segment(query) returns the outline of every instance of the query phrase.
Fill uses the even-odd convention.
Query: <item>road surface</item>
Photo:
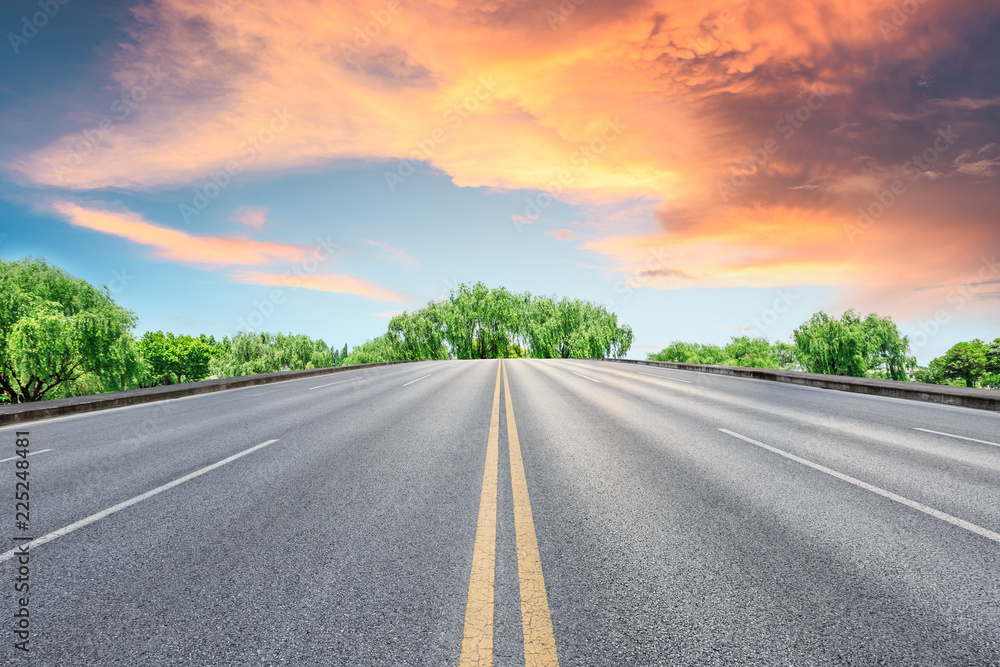
[[[931,404],[612,362],[520,360],[419,363],[367,369],[0,428],[0,493],[6,500],[0,585],[4,601],[0,663],[43,665],[450,665],[899,664],[1000,664],[1000,414]],[[15,525],[16,472],[30,472],[30,519],[22,530]],[[14,647],[21,609],[28,609],[28,654]],[[28,458],[15,454],[16,432],[28,432]],[[31,591],[26,605],[15,588],[20,572]],[[27,542],[28,558],[14,551]]]

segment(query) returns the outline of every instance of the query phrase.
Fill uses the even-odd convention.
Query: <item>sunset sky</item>
[[[0,258],[40,256],[95,284],[106,284],[147,330],[231,335],[241,328],[300,333],[351,346],[384,332],[389,316],[443,297],[455,284],[471,281],[604,303],[635,329],[635,358],[677,339],[721,343],[743,332],[783,340],[816,310],[873,312],[894,317],[924,365],[960,340],[1000,337],[1000,6],[995,1],[901,0],[647,2],[582,0],[376,1],[156,0],[118,3],[77,0],[10,0],[0,10],[0,124]]]

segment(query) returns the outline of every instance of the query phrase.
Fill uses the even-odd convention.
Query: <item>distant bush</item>
[[[734,337],[723,348],[716,345],[675,341],[659,352],[648,355],[648,359],[656,361],[749,367],[753,368],[794,369],[797,363],[795,349],[792,345],[782,342],[771,342],[764,338]]]

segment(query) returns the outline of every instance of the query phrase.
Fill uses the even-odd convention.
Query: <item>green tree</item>
[[[1000,338],[996,338],[988,346],[986,350],[986,371],[991,374],[1000,375]]]
[[[347,344],[340,350],[332,349],[333,365],[338,366],[344,365],[344,361],[349,353]]]
[[[941,358],[938,365],[944,378],[963,381],[967,387],[975,387],[987,373],[988,357],[988,348],[979,338],[972,341],[957,343]]]
[[[647,355],[649,360],[701,364],[738,366],[756,368],[789,369],[796,365],[795,349],[791,344],[780,342],[772,343],[764,338],[743,337],[733,337],[725,347],[709,344],[704,344],[675,341],[659,352]]]
[[[722,348],[716,345],[708,344],[691,343],[679,341],[675,341],[659,352],[647,355],[649,360],[670,362],[718,365],[722,364],[726,358],[726,353]]]
[[[106,288],[99,289],[38,258],[27,258],[14,261],[0,261],[0,390],[12,404],[51,398],[85,376],[89,377],[94,385],[106,391],[134,386],[142,369],[130,332],[136,321],[134,313],[116,304]]]
[[[784,370],[792,370],[797,368],[799,364],[796,347],[786,342],[776,341],[772,346],[772,356],[778,364],[777,368]]]
[[[775,357],[771,344],[766,338],[752,338],[744,335],[743,337],[733,337],[723,350],[726,356],[725,365],[738,366],[754,368],[766,368],[775,369],[781,366]]]
[[[202,380],[209,375],[209,362],[217,350],[214,339],[207,338],[203,335],[197,338],[187,335],[178,335],[158,331],[146,333],[140,340],[138,346],[147,364],[149,386],[167,385]]]
[[[863,320],[854,310],[847,310],[839,320],[823,312],[815,313],[811,319],[795,330],[794,337],[797,355],[800,363],[810,372],[861,377],[877,376],[898,380],[907,380],[907,369],[915,367],[915,360],[908,356],[909,350],[908,338],[901,335],[891,318],[870,314]]]
[[[231,338],[224,338],[218,346],[219,353],[211,359],[209,366],[212,373],[220,377],[233,377],[282,371],[330,367],[334,365],[333,351],[321,340],[314,340],[304,335],[240,332]]]
[[[633,336],[630,326],[618,324],[616,315],[593,303],[567,299],[557,301],[549,297],[535,297],[528,293],[515,294],[502,287],[491,289],[481,283],[459,285],[445,300],[430,303],[423,309],[398,315],[390,321],[387,333],[353,349],[343,362],[350,364],[405,360],[458,358],[463,359],[519,357],[550,358],[587,357],[622,357],[631,347]]]
[[[345,359],[343,365],[353,365],[371,363],[377,363],[409,360],[398,344],[398,339],[389,332],[379,337],[368,341],[352,349]]]

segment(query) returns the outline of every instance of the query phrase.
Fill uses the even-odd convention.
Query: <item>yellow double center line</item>
[[[519,442],[505,365],[502,361],[498,366],[493,402],[476,535],[459,666],[492,666],[493,652],[494,585],[495,572],[499,449],[499,409],[502,372],[504,394],[506,398],[506,412],[522,621],[526,667],[549,667],[558,665],[556,648]]]

